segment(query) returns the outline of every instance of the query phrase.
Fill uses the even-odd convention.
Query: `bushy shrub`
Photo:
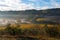
[[[5,34],[5,30],[0,30],[0,35],[4,35]]]
[[[50,28],[46,26],[45,28],[46,32],[49,36],[54,37],[58,36],[59,33],[58,30],[57,26],[51,27]]]
[[[32,33],[34,35],[38,35],[40,33],[40,29],[38,28],[32,28],[30,29],[30,33]]]
[[[21,29],[17,27],[15,28],[10,26],[10,24],[8,24],[5,30],[7,34],[14,35],[20,35],[21,33]]]

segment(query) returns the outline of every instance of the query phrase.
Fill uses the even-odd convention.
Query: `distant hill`
[[[25,19],[32,19],[33,22],[35,22],[35,19],[38,18],[46,18],[51,20],[46,20],[47,21],[52,21],[53,20],[54,22],[54,20],[59,22],[60,21],[59,17],[60,19],[60,8],[54,8],[52,9],[40,10],[33,10],[35,9],[30,10],[18,11],[0,11],[0,18],[2,19],[6,18],[7,19],[20,19],[24,18]]]

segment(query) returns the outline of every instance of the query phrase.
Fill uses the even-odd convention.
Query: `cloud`
[[[60,3],[59,2],[56,2],[56,0],[51,0],[48,2],[48,1],[44,1],[44,0],[29,0],[27,1],[27,0],[25,0],[25,1],[24,0],[22,1],[22,0],[0,0],[0,9],[1,11],[8,11],[8,10],[26,10],[26,9],[37,9],[37,10],[40,10],[40,9],[49,9],[49,8],[60,8]],[[25,3],[25,1],[29,3]],[[24,1],[24,2],[23,2]]]
[[[32,5],[34,4],[26,4],[21,2],[23,1],[19,0],[5,0],[5,1],[0,3],[1,5],[0,6],[0,10],[4,11],[5,10],[21,10],[32,9],[33,8]],[[2,4],[3,4],[3,5],[2,6]]]
[[[8,7],[8,5],[0,4],[0,6],[3,6]]]
[[[56,8],[60,8],[60,3],[56,2],[56,0],[51,0],[50,2],[52,6],[52,7]]]

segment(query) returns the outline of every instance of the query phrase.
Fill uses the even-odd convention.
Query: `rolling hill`
[[[13,19],[13,20],[18,20],[18,19],[26,19],[24,21],[28,21],[32,23],[41,23],[41,19],[40,22],[36,22],[36,20],[37,18],[43,18],[43,21],[45,21],[45,22],[48,21],[48,22],[53,21],[53,22],[60,22],[60,19],[59,18],[60,18],[60,8],[46,9],[46,10],[34,10],[33,8],[32,10],[23,10],[23,11],[0,11],[0,19],[10,19],[10,20]],[[46,20],[44,20],[45,18]],[[29,21],[30,19],[31,21]],[[48,20],[49,19],[49,20]],[[43,23],[44,23],[44,22]]]

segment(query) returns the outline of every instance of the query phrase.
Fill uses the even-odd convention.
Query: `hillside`
[[[0,11],[0,36],[1,40],[11,40],[12,37],[12,40],[60,40],[59,36],[60,38],[60,18],[59,20],[60,16],[60,8],[55,8],[57,9],[53,9],[39,10],[32,10],[18,11]],[[11,24],[10,25],[10,23],[11,23]],[[3,25],[2,26],[2,24],[3,24]],[[6,24],[6,25],[5,26],[5,24]]]
[[[0,19],[10,19],[8,20],[14,19],[15,20],[20,19],[18,20],[22,19],[23,20],[24,18],[24,22],[25,20],[30,22],[33,23],[37,23],[36,20],[36,18],[43,18],[44,21],[49,21],[48,22],[52,21],[57,22],[55,21],[60,22],[60,18],[59,20],[60,16],[60,8],[54,8],[52,9],[40,10],[36,10],[32,9],[34,10],[30,10],[18,11],[0,11]],[[45,19],[47,20],[44,20]],[[49,19],[50,20],[48,20],[48,19]],[[32,21],[29,21],[30,20]],[[39,21],[39,23],[40,23],[40,22]]]

